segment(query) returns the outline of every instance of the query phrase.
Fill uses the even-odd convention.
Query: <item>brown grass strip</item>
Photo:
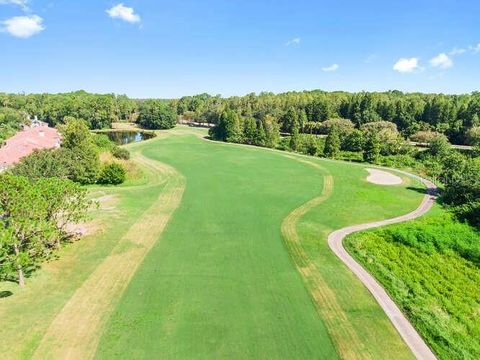
[[[148,252],[159,238],[171,216],[180,203],[185,186],[185,178],[171,167],[138,155],[138,162],[156,172],[161,174],[166,183],[158,198],[131,227],[121,239],[110,255],[102,262],[71,298],[53,320],[35,352],[33,358],[38,359],[90,359],[94,357],[103,327],[128,284]]]
[[[302,242],[297,232],[296,226],[301,218],[312,209],[319,205],[330,197],[333,192],[334,186],[334,181],[332,176],[328,174],[324,176],[324,183],[321,195],[305,203],[291,212],[282,223],[281,229],[286,246],[298,270],[302,276],[310,293],[317,310],[324,322],[340,357],[344,359],[370,359],[371,357],[363,343],[350,323],[345,313],[341,307],[334,292],[328,285],[314,262],[308,255],[302,245]],[[296,157],[285,155],[288,157],[314,167],[325,173],[325,169],[319,165]]]

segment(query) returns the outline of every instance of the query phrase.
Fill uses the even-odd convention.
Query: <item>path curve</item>
[[[328,237],[328,243],[330,248],[340,259],[359,279],[367,288],[375,298],[412,352],[419,359],[425,360],[436,359],[435,355],[427,345],[419,334],[385,290],[360,264],[353,259],[343,246],[343,240],[347,235],[364,230],[411,220],[421,216],[428,212],[434,204],[437,191],[436,185],[427,180],[407,172],[397,170],[395,171],[413,177],[421,181],[427,188],[427,192],[418,208],[410,213],[405,215],[386,220],[351,226],[332,232]]]

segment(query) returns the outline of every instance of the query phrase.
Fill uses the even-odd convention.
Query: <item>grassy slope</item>
[[[385,287],[393,298],[405,312],[412,322],[441,359],[478,359],[480,355],[480,345],[478,341],[480,334],[480,270],[477,265],[461,257],[453,251],[438,252],[434,247],[427,251],[392,240],[390,234],[385,232],[404,233],[406,228],[421,222],[423,231],[428,231],[427,238],[440,231],[431,225],[425,225],[422,221],[438,218],[442,219],[442,225],[449,225],[444,216],[446,210],[438,206],[423,218],[408,223],[390,226],[382,229],[367,231],[350,236],[346,240],[346,245],[350,253],[368,268]],[[452,237],[461,238],[464,234],[452,234]],[[425,240],[418,238],[421,245],[425,244]]]
[[[322,186],[322,173],[314,168],[265,150],[229,145],[208,143],[193,137],[174,137],[145,144],[144,155],[172,165],[187,178],[187,188],[181,205],[162,237],[149,254],[133,279],[108,325],[101,341],[98,357],[149,358],[160,355],[164,358],[334,358],[335,352],[331,340],[283,245],[279,226],[289,212],[320,193]],[[418,205],[421,195],[404,187],[388,188],[365,183],[366,171],[357,166],[310,159],[326,168],[335,178],[335,188],[332,197],[299,220],[298,229],[310,258],[317,264],[326,283],[336,294],[337,300],[364,346],[365,357],[380,358],[388,347],[391,356],[407,358],[411,356],[378,306],[364,288],[327,248],[326,235],[331,230],[346,225],[394,216],[408,212]]]

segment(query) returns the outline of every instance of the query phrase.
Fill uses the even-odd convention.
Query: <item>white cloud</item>
[[[469,50],[470,50],[475,54],[479,53],[480,51],[480,43],[477,43],[479,44],[473,46],[469,46]]]
[[[44,30],[46,28],[42,25],[43,19],[35,14],[30,16],[16,16],[1,22],[1,31],[7,32],[13,36],[21,38],[28,38]]]
[[[467,50],[463,48],[455,48],[449,52],[449,55],[454,56],[461,55],[468,51]]]
[[[400,59],[394,64],[393,69],[401,73],[411,73],[415,71],[416,70],[420,70],[418,58],[412,57],[414,58],[402,58]]]
[[[332,64],[332,65],[325,67],[322,68],[322,71],[327,72],[336,72],[334,71],[338,70],[339,66],[338,64]]]
[[[447,54],[443,53],[440,53],[440,54],[436,56],[429,61],[431,66],[436,67],[443,69],[447,69],[453,66],[453,61],[449,58]]]
[[[466,53],[471,53],[476,54],[480,52],[480,43],[479,43],[475,45],[469,45],[468,47],[464,48],[456,48],[456,47],[448,53],[449,55],[454,56],[462,55]]]
[[[11,4],[12,5],[16,5],[21,7],[25,10],[29,9],[28,8],[28,0],[0,0],[0,5],[7,5]]]
[[[295,45],[299,45],[301,41],[301,38],[297,37],[298,38],[294,38],[288,41],[287,41],[285,45],[288,46]]]
[[[131,7],[127,7],[122,3],[119,4],[114,6],[106,11],[109,16],[113,18],[117,18],[130,23],[137,23],[141,21],[141,19],[139,15],[135,13],[134,9]]]

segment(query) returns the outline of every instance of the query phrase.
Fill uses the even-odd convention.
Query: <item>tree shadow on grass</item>
[[[13,295],[13,292],[9,291],[0,291],[0,299],[5,298],[6,298]]]
[[[415,191],[417,192],[425,195],[429,194],[430,195],[439,195],[439,189],[428,189],[426,188],[409,186],[409,187],[406,188],[409,190]],[[441,198],[437,198],[437,202],[441,202],[438,200]]]
[[[428,194],[429,192],[429,190],[427,188],[419,187],[410,186],[406,188],[409,190],[415,191],[422,194]]]

